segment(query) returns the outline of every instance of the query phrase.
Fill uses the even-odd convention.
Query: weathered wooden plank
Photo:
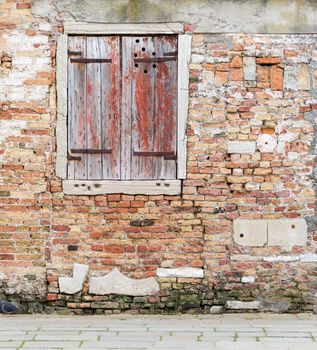
[[[154,128],[154,149],[165,152],[173,152],[176,156],[176,134],[177,112],[177,60],[173,61],[162,61],[154,65],[157,66],[155,70],[157,74],[156,78],[155,93],[155,116],[153,128]],[[163,179],[171,179],[176,178],[176,160],[174,159],[169,160],[162,158],[154,160],[156,164],[154,167],[154,178]],[[174,52],[177,50],[177,36],[159,36],[155,38],[155,45],[156,55],[159,57],[163,57],[165,53]]]
[[[172,195],[177,195],[181,193],[181,180],[131,180],[124,181],[108,180],[90,181],[70,180],[63,180],[63,191],[65,194],[76,195],[96,195],[117,193],[121,193],[134,195],[138,194],[151,195],[157,195],[161,194]]]
[[[142,152],[153,151],[153,130],[154,108],[155,104],[154,100],[155,96],[154,92],[155,80],[155,74],[153,71],[152,64],[144,62],[145,63],[134,63],[132,75],[132,151]],[[133,156],[132,152],[131,161],[131,179],[153,179],[153,158],[151,157]],[[140,58],[150,57],[154,51],[153,38],[151,37],[133,37],[132,42],[132,49],[133,57]]]
[[[131,114],[132,106],[132,80],[133,62],[132,43],[133,37],[129,36],[130,37],[122,37],[122,93],[121,116],[121,180],[127,180],[131,178],[131,157],[132,137],[131,132],[132,126],[132,118]]]
[[[120,179],[120,148],[121,150],[120,139],[121,132],[120,123],[121,86],[121,68],[120,45],[120,37],[109,36],[107,37],[98,37],[101,57],[109,57],[113,63],[109,64],[101,64],[101,113],[102,117],[101,122],[101,133],[102,137],[101,144],[103,149],[111,149],[111,154],[102,156],[102,179]]]
[[[57,46],[57,114],[56,137],[57,146],[56,161],[56,175],[61,178],[65,179],[67,176],[67,35],[60,35],[58,39]]]
[[[92,63],[87,65],[86,64],[87,88],[87,100],[86,104],[87,116],[87,130],[86,134],[87,140],[87,148],[99,149],[102,148],[101,133],[101,86],[100,63]],[[101,162],[102,156],[98,154],[92,154],[87,156],[88,162],[88,179],[102,179],[102,166]],[[98,37],[87,37],[86,42],[86,56],[92,58],[100,58],[100,51]]]
[[[74,64],[70,63],[71,55],[69,55],[68,74],[68,154],[72,154],[72,149],[82,149],[86,148],[86,65],[82,64]],[[82,154],[79,160],[68,160],[68,179],[87,179],[87,155]],[[84,56],[86,52],[86,37],[83,36],[69,37],[69,45],[68,47],[69,51],[81,51]]]
[[[117,34],[126,34],[130,35],[135,34],[143,34],[147,35],[152,34],[163,34],[184,33],[183,24],[174,22],[168,23],[99,23],[65,22],[64,25],[64,29],[65,33],[72,34],[89,34],[93,35],[102,34],[108,34],[112,35]]]
[[[189,79],[189,65],[191,53],[191,45],[192,37],[189,35],[178,35],[178,49],[179,53],[178,62],[178,143],[178,150],[177,177],[180,179],[186,179],[186,162],[187,154],[186,149],[187,145],[186,132],[186,126],[188,115],[188,109],[189,93],[188,89]]]

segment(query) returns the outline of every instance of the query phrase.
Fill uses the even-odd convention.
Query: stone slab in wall
[[[307,225],[305,219],[285,219],[281,220],[268,220],[268,246],[302,246],[306,245],[307,239]]]
[[[73,277],[59,277],[58,282],[59,280],[59,288],[61,293],[72,294],[74,294],[81,291],[83,287],[83,284],[88,274],[89,268],[87,265],[75,263],[73,267]]]
[[[237,219],[233,221],[234,240],[237,244],[245,246],[256,246],[263,247],[267,242],[267,222],[264,220],[251,220]]]
[[[89,293],[99,295],[114,294],[134,296],[154,295],[160,290],[159,285],[156,280],[152,277],[144,279],[133,279],[125,276],[117,269],[115,269],[106,275],[101,277],[91,277],[89,285]]]
[[[228,153],[239,154],[254,154],[255,152],[255,142],[249,141],[229,141],[228,143],[228,147],[227,151]]]
[[[235,243],[245,246],[282,246],[286,247],[299,246],[304,246],[307,242],[307,225],[305,219],[292,219],[270,220],[250,220],[236,219],[233,223],[233,230],[234,234],[233,236]]]
[[[156,276],[163,278],[175,277],[182,278],[202,278],[204,277],[204,273],[203,269],[199,268],[187,267],[181,267],[179,268],[158,268],[156,272]]]

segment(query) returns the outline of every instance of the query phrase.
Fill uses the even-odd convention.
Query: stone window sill
[[[159,195],[163,194],[168,195],[179,195],[181,192],[181,180],[138,180],[122,181],[118,180],[114,181],[110,180],[63,180],[63,192],[68,195],[95,195],[110,194],[153,195]]]

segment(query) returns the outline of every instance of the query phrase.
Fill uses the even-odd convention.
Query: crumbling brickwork
[[[187,176],[182,185],[182,194],[177,196],[116,194],[92,196],[65,195],[62,190],[62,180],[55,175],[56,141],[56,38],[63,29],[63,13],[58,14],[55,1],[51,1],[54,17],[33,15],[31,1],[2,0],[0,4],[1,13],[7,20],[0,23],[0,41],[3,48],[0,52],[0,209],[0,296],[20,301],[26,310],[42,309],[86,313],[118,312],[136,310],[140,312],[210,311],[210,307],[233,309],[287,311],[316,310],[317,299],[316,266],[317,260],[316,193],[317,39],[317,35],[229,34],[193,34],[189,89],[190,99],[187,132]],[[135,279],[155,277],[161,290],[152,296],[111,295],[94,295],[89,292],[89,279],[84,282],[83,290],[75,294],[60,293],[58,277],[71,275],[73,263],[89,265],[89,276],[102,276],[117,268],[125,275]],[[272,221],[303,219],[307,222],[303,245],[292,245],[287,230],[281,230],[279,234],[288,244],[275,245],[267,236],[263,244],[238,244],[234,237],[233,222],[238,219],[253,220]],[[204,277],[156,276],[159,267],[168,268],[191,267],[203,272]]]

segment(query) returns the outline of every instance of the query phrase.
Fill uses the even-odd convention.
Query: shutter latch
[[[159,157],[163,156],[165,160],[174,160],[176,159],[176,155],[175,152],[171,151],[133,151],[133,155],[136,156],[146,156]]]

